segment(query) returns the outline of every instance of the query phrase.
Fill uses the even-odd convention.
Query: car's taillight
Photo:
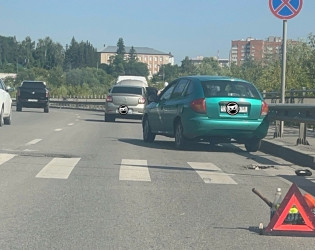
[[[113,102],[113,100],[112,96],[107,96],[106,98],[106,102]]]
[[[268,114],[269,109],[268,104],[264,101],[262,101],[261,112],[261,116],[264,116]]]
[[[49,92],[47,90],[46,92],[46,98],[50,97],[49,96]]]
[[[17,91],[16,96],[20,96],[20,89],[18,87]]]
[[[201,113],[206,113],[206,103],[204,98],[200,98],[195,100],[190,103],[191,108],[196,112]]]
[[[146,101],[147,100],[143,97],[140,97],[138,100],[139,105],[140,104],[144,104]]]

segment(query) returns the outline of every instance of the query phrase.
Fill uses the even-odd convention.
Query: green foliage
[[[124,43],[123,38],[119,38],[118,42],[117,43],[117,54],[120,55],[124,55],[126,53],[125,48],[125,47]]]
[[[97,64],[99,60],[99,56],[97,53],[97,51],[88,41],[86,42],[81,41],[80,43],[77,42],[74,37],[73,37],[71,41],[70,46],[66,46],[65,56],[64,63],[64,70],[69,70],[77,68],[90,67],[96,67]]]

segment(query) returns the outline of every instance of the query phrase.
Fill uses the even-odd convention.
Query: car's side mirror
[[[158,100],[158,96],[156,94],[152,94],[148,96],[148,101],[149,103],[153,102],[157,102]]]
[[[12,86],[12,88],[9,86],[7,86],[6,89],[7,92],[13,92],[15,90]]]

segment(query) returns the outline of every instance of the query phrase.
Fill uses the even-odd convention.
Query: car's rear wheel
[[[45,106],[44,108],[44,112],[47,113],[49,113],[49,106]]]
[[[257,152],[260,148],[261,144],[261,140],[259,139],[251,139],[246,142],[245,143],[245,147],[248,152]]]
[[[22,105],[21,104],[17,104],[16,107],[16,111],[18,111],[18,112],[22,111]]]
[[[182,125],[180,121],[178,121],[175,126],[175,147],[178,149],[185,149],[186,145],[186,143],[187,143],[185,138],[183,134],[183,129]]]
[[[155,134],[151,132],[151,128],[150,127],[148,118],[145,118],[143,124],[143,138],[144,142],[147,142],[152,143],[154,140],[156,135]]]
[[[7,125],[11,125],[12,121],[12,115],[10,112],[10,115],[8,117],[4,118],[4,124]]]
[[[106,114],[105,115],[105,122],[115,122],[115,116],[114,115]]]
[[[4,119],[3,114],[4,110],[3,107],[2,107],[0,115],[0,127],[2,127],[4,123]]]

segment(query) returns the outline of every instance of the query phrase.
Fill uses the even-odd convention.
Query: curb
[[[310,155],[310,153],[294,150],[290,147],[273,143],[267,140],[262,140],[261,145],[260,151],[261,151],[265,153],[279,157],[285,160],[301,166],[308,167],[312,167],[310,168],[315,169],[315,151],[313,155]]]

